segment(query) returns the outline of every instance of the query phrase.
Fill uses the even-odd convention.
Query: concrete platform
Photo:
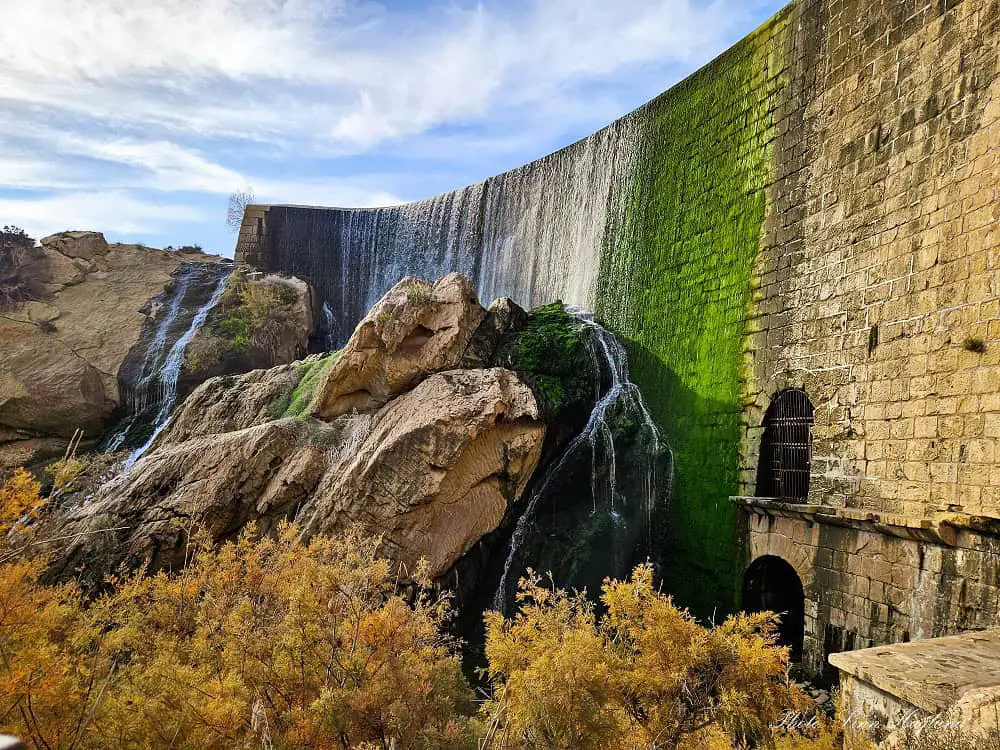
[[[829,655],[829,662],[841,672],[841,686],[847,712],[854,716],[878,714],[889,728],[901,726],[907,721],[947,710],[968,693],[1000,686],[1000,628],[952,636],[928,639]]]

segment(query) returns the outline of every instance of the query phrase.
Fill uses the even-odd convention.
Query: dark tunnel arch
[[[791,661],[800,662],[802,655],[804,634],[805,600],[803,585],[795,569],[784,559],[770,554],[754,560],[743,575],[742,609],[750,613],[772,611],[781,615],[779,634],[781,644],[789,647]]]

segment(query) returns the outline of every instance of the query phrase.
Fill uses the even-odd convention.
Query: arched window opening
[[[777,556],[763,556],[754,561],[745,572],[743,582],[742,607],[744,611],[751,613],[771,611],[780,615],[779,639],[781,644],[789,648],[790,660],[797,663],[801,660],[804,634],[804,590],[797,573],[789,563]]]
[[[811,430],[813,423],[814,408],[804,390],[793,389],[780,392],[771,403],[764,416],[763,431],[757,477],[757,496],[778,498],[787,502],[804,502],[808,495],[811,460]]]

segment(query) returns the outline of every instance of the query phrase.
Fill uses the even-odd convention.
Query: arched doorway
[[[758,558],[747,569],[743,577],[742,609],[747,612],[773,611],[781,616],[779,635],[781,644],[789,647],[791,661],[797,662],[801,660],[804,634],[804,590],[800,579],[794,568],[786,561],[780,557],[768,555]]]
[[[811,432],[814,416],[814,408],[805,392],[798,389],[790,389],[778,393],[766,411],[763,422],[763,432],[758,466],[756,496],[761,497],[774,497],[786,502],[800,503],[807,501],[811,466]]]

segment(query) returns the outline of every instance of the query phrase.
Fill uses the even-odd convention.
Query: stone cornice
[[[734,496],[730,500],[755,515],[793,518],[812,523],[818,523],[886,534],[897,537],[952,547],[965,545],[960,543],[959,536],[962,531],[992,537],[1000,537],[1000,519],[961,513],[942,513],[931,516],[917,517],[882,513],[865,509],[843,508],[813,504],[798,504],[783,502],[774,498]]]

